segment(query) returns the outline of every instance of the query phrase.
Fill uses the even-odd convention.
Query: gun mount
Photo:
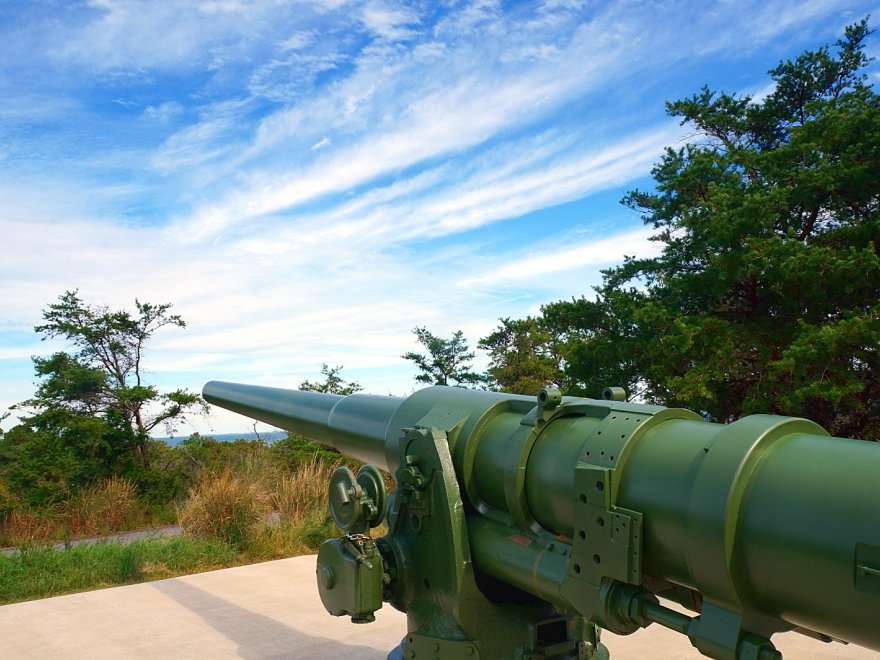
[[[368,464],[356,474],[342,467],[333,475],[329,489],[330,512],[345,536],[324,542],[318,555],[317,578],[322,601],[331,614],[367,623],[385,601],[407,614],[408,633],[391,657],[434,658],[608,658],[598,628],[626,635],[654,623],[682,632],[704,656],[730,660],[781,658],[770,639],[774,633],[796,629],[826,640],[847,640],[880,651],[880,444],[829,436],[820,426],[803,419],[754,414],[727,425],[711,423],[691,411],[623,402],[622,390],[607,389],[602,400],[563,397],[551,387],[534,397],[439,387],[427,387],[406,398],[355,394],[348,397],[211,381],[203,390],[206,401],[327,444]],[[387,497],[379,468],[393,474],[396,488]],[[692,617],[661,604],[658,595],[695,611]],[[376,539],[369,532],[384,521],[388,532]]]

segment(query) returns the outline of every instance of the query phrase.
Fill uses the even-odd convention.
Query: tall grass
[[[272,489],[272,501],[274,508],[278,513],[282,524],[295,524],[303,521],[314,511],[327,509],[326,497],[330,476],[335,466],[329,466],[318,458],[301,464],[296,470],[282,475],[276,480]]]
[[[178,520],[185,533],[194,537],[221,540],[240,549],[246,549],[259,532],[271,510],[271,498],[263,483],[235,473],[227,466],[218,471],[202,476],[178,511]]]
[[[54,508],[37,511],[27,508],[19,508],[11,511],[5,518],[0,529],[0,545],[5,546],[36,547],[48,543],[51,539],[58,538],[62,524],[60,512]]]
[[[274,507],[278,514],[278,524],[273,530],[273,542],[278,551],[291,555],[315,551],[325,539],[339,535],[339,531],[332,521],[327,504],[327,489],[332,472],[336,466],[316,458],[299,465],[297,469],[285,475],[275,483],[272,493]]]
[[[119,477],[111,477],[83,489],[63,506],[65,521],[69,534],[73,537],[88,537],[101,535],[125,529],[136,509],[137,501],[135,485],[129,480]]]
[[[118,477],[111,477],[84,488],[73,494],[64,503],[35,510],[25,507],[15,508],[7,514],[0,526],[0,546],[37,546],[46,544],[53,540],[99,536],[132,528],[137,519],[139,505],[135,486],[131,481]]]
[[[323,540],[336,534],[327,509],[326,490],[333,467],[318,459],[304,462],[290,472],[282,471],[265,456],[255,454],[232,471],[229,467],[203,476],[178,511],[178,519],[186,534],[196,537],[218,539],[231,544],[254,559],[266,559],[314,551]]]

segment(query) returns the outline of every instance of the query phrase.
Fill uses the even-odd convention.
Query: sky
[[[421,325],[444,337],[460,329],[473,346],[505,317],[524,318],[548,302],[591,294],[603,270],[629,255],[648,256],[658,252],[638,214],[619,203],[627,190],[652,188],[651,170],[667,146],[678,148],[695,135],[665,113],[664,102],[689,96],[704,86],[760,98],[773,89],[768,70],[787,59],[841,37],[845,26],[880,10],[877,1],[810,0],[476,1],[0,0],[0,412],[34,393],[33,357],[65,349],[60,341],[43,342],[34,332],[44,308],[70,289],[88,303],[133,310],[133,300],[171,304],[188,327],[161,329],[150,342],[145,377],[164,392],[183,387],[196,392],[210,379],[295,388],[304,379],[317,380],[322,363],[344,366],[342,375],[372,393],[406,395],[416,389],[415,367],[400,356],[419,347],[411,330]],[[215,409],[210,417],[182,425],[177,434],[250,431],[251,421]],[[868,54],[880,55],[876,34],[869,39]]]

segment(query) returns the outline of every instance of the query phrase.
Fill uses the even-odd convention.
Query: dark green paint
[[[441,387],[428,387],[404,399],[356,394],[347,397],[215,382],[204,388],[205,400],[312,438],[394,474],[396,487],[387,500],[372,471],[334,475],[329,495],[335,516],[350,533],[345,538],[326,542],[319,556],[319,589],[329,612],[366,622],[384,601],[407,613],[409,632],[397,652],[405,657],[560,658],[604,658],[597,626],[625,635],[655,622],[687,635],[693,645],[710,658],[779,658],[769,638],[776,632],[799,629],[880,649],[880,445],[828,436],[821,427],[802,419],[755,415],[726,426],[710,423],[690,411],[627,403],[610,387],[604,400],[559,397],[555,390],[543,390],[539,398]],[[692,618],[659,604],[658,594],[700,612]],[[375,540],[365,535],[380,519],[383,510],[389,533]]]

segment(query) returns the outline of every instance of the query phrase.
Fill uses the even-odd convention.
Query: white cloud
[[[247,112],[248,101],[232,100],[216,104],[202,111],[207,118],[180,130],[171,135],[156,151],[151,160],[153,166],[160,172],[166,174],[173,171],[183,169],[191,170],[200,168],[210,161],[214,161],[225,155],[234,154],[238,146],[234,137],[237,124]]]
[[[500,19],[495,4],[478,3],[455,15],[455,20],[470,20],[468,12],[480,15],[476,36],[481,50],[499,54],[503,67],[482,67],[473,40],[439,41],[436,37],[408,50],[365,49],[352,73],[293,108],[285,108],[261,120],[250,146],[243,150],[237,143],[231,153],[219,144],[227,121],[206,115],[203,126],[195,125],[170,140],[155,162],[165,169],[178,163],[184,167],[231,156],[230,166],[240,173],[235,188],[222,190],[188,217],[179,219],[180,232],[197,240],[221,234],[237,225],[351,191],[374,181],[438,159],[454,158],[551,116],[573,98],[589,94],[652,60],[657,67],[688,56],[686,48],[659,48],[656,41],[673,43],[674,32],[652,33],[655,41],[646,40],[637,8],[624,3],[580,24],[570,22],[559,35],[543,34],[544,42],[535,44],[536,30],[548,28],[546,20],[524,26],[512,18]],[[393,22],[415,20],[407,13],[401,14],[385,8],[378,12]],[[552,4],[543,11],[568,16],[572,7]],[[326,144],[328,128],[334,133],[332,155],[318,154]],[[670,10],[656,18],[662,25],[672,17]],[[460,223],[461,228],[478,226],[474,219]],[[577,129],[583,135],[590,131],[586,125]],[[715,14],[731,14],[729,6]],[[697,18],[706,24],[708,13]]]
[[[314,151],[325,148],[331,145],[332,141],[328,137],[324,136],[323,138],[310,147],[310,150]]]
[[[313,44],[316,38],[316,34],[312,31],[299,31],[295,31],[295,32],[281,42],[280,47],[281,51],[300,50],[305,48]]]
[[[183,61],[194,64],[210,58],[212,48],[232,48],[235,41],[248,38],[269,12],[278,11],[283,3],[276,2],[246,3],[183,3],[163,1],[144,3],[133,0],[89,0],[81,25],[68,25],[60,32],[61,40],[50,52],[59,59],[80,61],[99,71],[123,68],[178,68]]]
[[[594,236],[583,239],[577,244],[564,246],[544,246],[540,249],[511,261],[507,261],[502,265],[486,272],[466,278],[458,283],[462,287],[485,286],[495,284],[509,285],[537,279],[543,276],[566,273],[592,267],[613,265],[622,262],[625,255],[646,258],[658,255],[660,250],[658,244],[647,240],[653,233],[650,229],[640,229],[600,238]]]
[[[432,82],[418,97],[412,94],[392,108],[397,117],[384,119],[369,130],[343,145],[339,140],[331,158],[319,159],[292,171],[287,167],[280,172],[265,170],[252,173],[250,186],[238,188],[223,200],[196,211],[183,232],[196,238],[214,235],[232,225],[263,215],[278,212],[332,193],[338,193],[435,158],[454,155],[479,145],[509,129],[533,121],[562,102],[595,65],[583,68],[578,76],[561,79],[549,69],[536,71],[532,76],[520,75],[492,81],[492,93],[484,93],[489,81],[469,77],[444,85]],[[249,158],[253,158],[270,146],[278,145],[289,136],[309,134],[309,117],[332,116],[336,122],[342,117],[331,108],[353,97],[341,87],[327,109],[327,99],[319,99],[309,111],[284,112],[285,123],[264,120]],[[370,97],[388,98],[391,90],[373,92]],[[280,126],[280,135],[272,135],[273,126]],[[324,122],[317,127],[327,129]]]
[[[532,313],[541,303],[589,291],[601,268],[628,254],[654,254],[637,217],[621,222],[606,202],[649,173],[665,145],[678,143],[683,132],[660,114],[670,81],[692,91],[703,82],[675,78],[675,69],[704,63],[701,73],[757,50],[775,48],[807,29],[824,32],[816,17],[837,17],[833,1],[718,2],[699,12],[689,3],[583,3],[567,0],[509,6],[493,1],[452,3],[438,20],[435,6],[377,2],[101,1],[18,31],[0,45],[0,54],[13,63],[27,51],[36,62],[0,102],[4,177],[0,186],[0,229],[5,247],[0,269],[0,331],[17,341],[2,344],[0,359],[20,369],[42,307],[73,287],[88,300],[126,307],[134,299],[173,303],[189,328],[157,334],[148,361],[159,386],[199,388],[209,377],[294,386],[324,363],[339,364],[372,391],[404,393],[411,388],[410,372],[399,354],[415,346],[410,329],[422,324],[443,335],[462,328],[472,341],[493,329],[497,318]],[[0,404],[23,399],[33,391],[29,377],[15,386],[0,383]],[[767,78],[736,73],[737,89],[762,90]],[[573,219],[549,223],[565,203],[578,207]],[[27,161],[35,133],[43,150]]]
[[[383,2],[371,1],[364,6],[361,12],[361,20],[367,29],[383,39],[391,41],[404,40],[414,37],[417,33],[410,27],[420,23],[417,14],[410,9],[399,5]]]
[[[160,121],[167,121],[181,115],[184,111],[183,105],[176,101],[170,101],[155,105],[148,105],[144,111],[144,115],[150,118],[156,119]]]

